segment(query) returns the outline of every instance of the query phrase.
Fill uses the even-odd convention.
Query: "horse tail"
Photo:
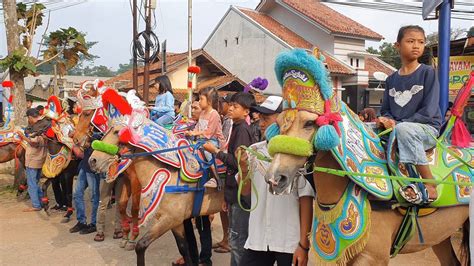
[[[460,248],[460,256],[461,262],[464,265],[470,266],[471,264],[469,238],[470,238],[470,219],[468,218],[464,223],[462,228],[463,234],[462,240]]]

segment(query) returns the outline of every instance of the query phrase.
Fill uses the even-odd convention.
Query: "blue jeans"
[[[156,122],[156,123],[163,126],[164,125],[173,124],[174,119],[173,118],[172,116],[168,115],[163,115],[154,121]]]
[[[215,147],[220,148],[219,141],[216,139],[209,139],[201,138],[201,140],[206,140],[214,145]],[[204,151],[204,155],[206,159],[208,162],[212,160],[213,155],[210,153],[206,151]]]
[[[85,213],[84,194],[85,188],[90,187],[92,205],[91,214],[91,224],[96,224],[97,213],[97,209],[99,204],[99,189],[100,179],[96,174],[87,172],[85,170],[81,169],[78,176],[73,197],[75,206],[77,211],[77,218],[78,222],[85,224],[87,223],[87,218]]]
[[[26,167],[26,173],[28,189],[28,193],[31,199],[33,208],[41,208],[41,197],[43,197],[43,193],[41,188],[38,183],[40,179],[41,175],[41,169],[32,168]]]
[[[395,127],[395,132],[396,134],[399,152],[399,159],[401,163],[407,163],[415,165],[428,165],[428,160],[425,151],[435,146],[437,141],[429,134],[432,134],[435,138],[439,134],[437,130],[431,126],[424,124],[409,122],[398,123]]]
[[[249,218],[249,212],[242,210],[237,202],[229,206],[229,243],[231,247],[231,266],[240,266],[245,252],[244,246],[246,242],[248,236]]]

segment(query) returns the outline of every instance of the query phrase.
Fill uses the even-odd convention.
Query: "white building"
[[[281,90],[274,74],[274,61],[276,57],[282,50],[296,48],[311,49],[318,47],[326,58],[326,62],[332,78],[333,86],[342,92],[341,97],[353,110],[357,111],[370,104],[377,106],[382,92],[369,89],[369,81],[374,79],[372,74],[378,70],[390,75],[395,69],[378,58],[365,52],[365,44],[366,40],[379,41],[384,38],[379,34],[317,1],[299,0],[262,0],[255,10],[231,6],[203,45],[203,49],[227,69],[245,82],[249,82],[257,76],[268,78],[270,85],[266,93],[280,94]]]

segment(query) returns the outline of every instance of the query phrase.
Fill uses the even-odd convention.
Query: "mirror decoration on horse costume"
[[[269,145],[269,152],[272,156],[277,153],[290,154],[302,157],[309,157],[318,150],[329,151],[343,170],[356,174],[348,176],[351,181],[342,198],[335,206],[322,208],[316,201],[314,211],[313,230],[310,237],[312,250],[318,264],[335,263],[342,266],[363,250],[369,238],[371,209],[367,196],[370,194],[383,201],[391,200],[394,194],[400,203],[405,204],[397,189],[403,182],[388,179],[390,171],[399,175],[409,176],[405,165],[399,164],[392,133],[389,145],[389,159],[378,135],[370,128],[361,122],[357,115],[348,108],[346,104],[337,99],[331,86],[326,68],[317,50],[314,57],[300,48],[290,51],[283,52],[276,58],[275,71],[283,90],[284,110],[280,118],[279,126],[275,124],[268,128],[266,134]],[[454,181],[472,182],[474,174],[473,168],[474,148],[458,149],[447,142],[454,121],[445,131],[431,157],[430,167],[437,181],[447,178]],[[443,207],[466,204],[469,202],[471,188],[466,186],[438,185],[439,198],[430,206]],[[312,138],[312,142],[297,137],[285,135],[291,128],[300,110],[318,114],[315,124],[318,129]],[[378,175],[382,178],[355,175],[358,173],[366,173]],[[411,230],[415,231],[415,225]]]

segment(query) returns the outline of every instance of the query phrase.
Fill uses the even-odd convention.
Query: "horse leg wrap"
[[[49,204],[49,200],[48,197],[43,197],[42,199],[41,197],[41,202],[46,205]]]
[[[22,185],[24,184],[20,185],[19,186],[19,190],[22,191],[26,191],[27,189],[27,185]]]
[[[132,237],[135,239],[139,234],[139,227],[136,225],[134,225],[132,229]]]
[[[132,222],[128,219],[126,218],[122,220],[122,228],[124,232],[128,233],[130,230],[130,222]]]

